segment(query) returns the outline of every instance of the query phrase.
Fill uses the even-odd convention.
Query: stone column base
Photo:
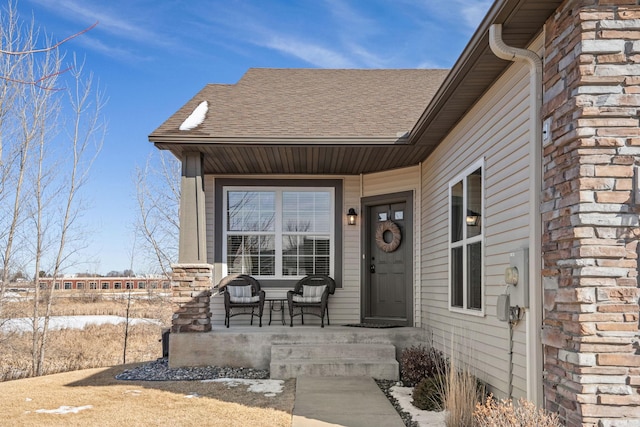
[[[198,332],[206,332],[211,331],[211,319],[210,302],[212,283],[213,266],[209,264],[172,264],[172,279],[171,284],[173,309],[174,313],[172,319],[171,333]]]

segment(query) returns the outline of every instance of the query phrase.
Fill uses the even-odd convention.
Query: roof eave
[[[447,76],[425,109],[409,134],[409,144],[421,143],[436,146],[441,142],[430,137],[428,130],[437,118],[444,105],[452,100],[453,94],[477,63],[483,53],[488,48],[488,32],[491,25],[497,23],[508,25],[510,20],[520,11],[520,7],[529,0],[498,0],[492,6]],[[545,3],[549,17],[561,1],[556,2],[550,1]],[[464,115],[476,102],[470,103],[464,112],[460,114],[457,121],[450,123],[449,130],[453,128]],[[502,71],[506,70],[511,63],[495,57],[494,61],[502,64]],[[485,92],[491,85],[493,80],[486,82]],[[540,31],[531,34],[530,43]],[[508,26],[503,35],[508,40]],[[546,19],[539,22],[541,28],[544,24]]]
[[[218,137],[191,135],[181,135],[177,136],[171,135],[149,135],[149,141],[157,145],[168,144],[193,144],[226,145],[230,144],[237,145],[254,145],[277,146],[286,145],[309,146],[323,145],[342,146],[349,146],[353,145],[362,146],[395,145],[406,145],[409,141],[407,132],[401,136],[371,137],[298,137],[294,136],[272,137],[250,136],[226,136]]]

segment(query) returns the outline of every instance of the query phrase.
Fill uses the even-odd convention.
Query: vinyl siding
[[[343,255],[342,288],[338,288],[329,300],[329,312],[331,323],[337,325],[348,323],[356,323],[360,321],[360,238],[359,227],[348,226],[346,222],[346,213],[349,207],[356,207],[359,211],[360,201],[360,176],[324,176],[320,175],[308,176],[283,176],[269,175],[268,179],[343,179],[343,205],[340,211],[344,213],[342,224],[343,230]],[[216,210],[214,204],[215,176],[206,175],[205,180],[206,190],[207,242],[208,260],[214,260],[214,251],[215,225],[214,218]],[[221,295],[213,295],[211,302],[212,324],[219,327],[224,325],[224,301]],[[265,288],[267,296],[277,296],[286,297],[286,293],[289,288]],[[248,325],[250,321],[250,316],[239,316],[231,319],[231,325]],[[305,324],[319,324],[320,319],[314,316],[305,316]],[[215,263],[214,268],[215,282],[220,280],[221,265]],[[269,316],[268,302],[263,315],[263,327],[268,324]],[[280,313],[274,313],[273,322],[280,322]],[[300,317],[294,319],[294,325],[300,323]],[[288,325],[289,317],[287,310],[285,320]]]
[[[400,192],[417,189],[419,185],[420,170],[418,165],[410,167],[363,175],[362,185],[364,197]]]
[[[422,191],[421,240],[422,326],[429,331],[436,345],[450,352],[452,346],[460,362],[472,364],[479,378],[491,384],[492,390],[502,397],[508,393],[509,333],[508,323],[498,321],[496,317],[497,296],[505,292],[504,269],[509,265],[509,252],[528,245],[529,206],[528,201],[529,175],[528,121],[529,115],[529,75],[526,66],[515,64],[509,68],[421,166]],[[485,161],[483,173],[485,205],[484,230],[484,291],[483,296],[484,316],[448,311],[448,237],[449,205],[448,194],[449,182],[482,157]],[[513,393],[515,397],[526,396],[526,353],[525,319],[514,328],[513,361]]]

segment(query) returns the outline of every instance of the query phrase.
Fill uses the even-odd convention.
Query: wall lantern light
[[[467,226],[477,226],[479,223],[480,218],[480,214],[470,210],[467,211],[466,222]]]
[[[356,213],[354,208],[349,208],[349,210],[347,214],[348,225],[356,225],[357,213]]]

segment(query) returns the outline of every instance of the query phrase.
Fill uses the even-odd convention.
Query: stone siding
[[[544,318],[542,336],[544,348],[544,391],[546,408],[560,414],[567,426],[621,426],[640,425],[640,359],[638,344],[638,248],[640,200],[634,200],[634,170],[640,163],[640,8],[636,1],[612,0],[571,0],[564,3],[548,21],[545,33],[545,51],[543,119],[552,118],[552,143],[543,150],[543,202],[542,207],[543,237]]]
[[[213,266],[208,264],[174,264],[172,268],[172,282],[171,282],[173,310],[171,333],[194,332],[206,332],[211,331],[211,322],[210,299],[211,295]]]

